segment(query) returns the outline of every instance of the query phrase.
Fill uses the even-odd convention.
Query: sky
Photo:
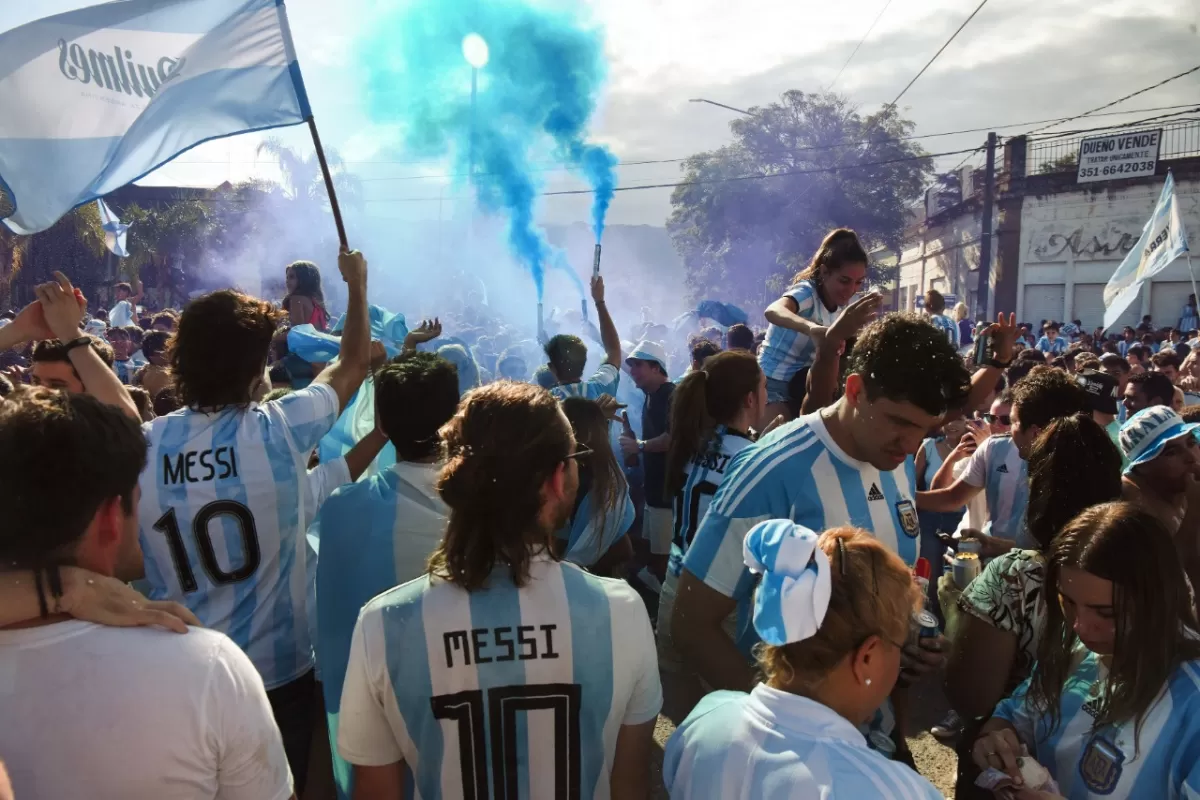
[[[810,92],[826,90],[886,3],[880,20],[832,87],[867,113],[892,100],[979,3],[975,0],[652,0],[590,0],[591,13],[605,31],[610,74],[591,133],[626,162],[681,158],[726,144],[734,112],[689,100],[701,97],[740,108],[769,104],[790,88]],[[991,0],[901,100],[903,114],[917,123],[916,135],[996,126],[1003,136],[1037,126],[997,127],[1081,113],[1200,63],[1200,0],[1167,0],[1153,4],[1124,0]],[[376,129],[365,121],[354,89],[364,81],[348,56],[376,0],[313,0],[288,0],[287,7],[301,66],[324,144],[337,150],[366,186],[364,214],[403,221],[437,219],[458,192],[442,164],[418,163],[395,148],[388,131]],[[207,186],[254,177],[278,179],[278,168],[255,152],[262,137],[256,133],[201,145],[150,176],[143,183]],[[618,192],[609,213],[608,224],[663,225],[670,212],[670,188]],[[1117,106],[1132,110],[1200,101],[1199,72]],[[74,0],[0,4],[0,30],[90,3]],[[589,196],[543,197],[538,218],[547,225],[587,221]],[[670,183],[682,176],[677,162],[620,167],[621,186]],[[933,154],[981,145],[985,132],[925,139],[922,144]],[[545,191],[585,188],[577,178],[550,168],[543,173]],[[302,152],[312,148],[304,127],[275,133]],[[1152,113],[1098,118],[1094,125],[1131,121]],[[938,159],[946,170],[963,160],[961,155]]]

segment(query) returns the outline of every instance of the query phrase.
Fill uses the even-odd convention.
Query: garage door
[[[1074,292],[1073,318],[1081,320],[1084,330],[1089,332],[1103,324],[1104,311],[1103,296],[1104,284],[1075,284]],[[1122,314],[1109,330],[1118,332],[1126,326],[1136,326],[1139,320],[1140,301],[1135,300]]]
[[[1192,285],[1189,281],[1177,282],[1163,282],[1153,281],[1151,285],[1151,300],[1150,313],[1157,328],[1178,326],[1180,313],[1192,291]]]
[[[1025,285],[1024,290],[1024,298],[1022,322],[1028,322],[1036,328],[1041,320],[1047,320],[1062,321],[1065,304],[1065,290],[1061,283],[1051,285]]]

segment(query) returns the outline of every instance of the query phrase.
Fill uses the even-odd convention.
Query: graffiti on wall
[[[1049,225],[1033,234],[1030,241],[1030,253],[1034,259],[1045,262],[1063,261],[1070,257],[1074,259],[1105,259],[1120,258],[1130,251],[1137,242],[1144,220],[1112,220],[1099,225],[1085,223],[1072,228],[1061,225]]]

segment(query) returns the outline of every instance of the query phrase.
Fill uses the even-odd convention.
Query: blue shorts
[[[768,403],[784,403],[789,402],[790,398],[789,387],[789,381],[767,377],[766,379],[767,399]]]

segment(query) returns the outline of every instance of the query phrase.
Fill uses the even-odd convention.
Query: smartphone
[[[976,338],[974,354],[974,363],[976,367],[986,365],[993,357],[991,342],[991,334],[982,334]]]

